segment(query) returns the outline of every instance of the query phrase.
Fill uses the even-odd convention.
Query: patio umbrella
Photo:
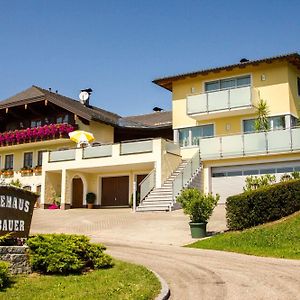
[[[92,133],[81,130],[75,130],[77,131],[70,132],[69,135],[70,139],[75,142],[76,142],[78,146],[81,146],[83,144],[88,144],[93,141],[95,140],[95,139]]]

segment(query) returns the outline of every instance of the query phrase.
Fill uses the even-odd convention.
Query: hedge
[[[283,182],[271,185],[266,187],[262,187],[252,191],[247,191],[241,194],[228,197],[226,201],[226,215],[228,228],[232,230],[240,230],[279,219],[300,210],[300,180],[290,180],[292,181]]]
[[[9,268],[9,264],[7,262],[1,261],[0,262],[0,290],[1,290],[8,286],[10,281]]]
[[[94,244],[90,243],[89,238],[85,236],[79,235],[55,234],[42,234],[34,237],[30,237],[27,242],[30,250],[30,260],[33,270],[43,273],[59,273],[64,274],[75,273],[79,273],[88,269],[110,268],[113,265],[112,258],[108,255],[104,253],[105,247],[100,244]]]

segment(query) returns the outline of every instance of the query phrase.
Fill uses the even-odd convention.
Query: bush
[[[1,261],[0,262],[0,290],[8,286],[9,282],[10,282],[9,269],[9,264],[7,262]]]
[[[228,197],[226,203],[226,215],[228,228],[234,230],[239,230],[276,220],[300,210],[300,180],[292,180],[275,184],[270,186],[262,187],[252,191],[247,191],[241,194]]]
[[[96,199],[96,194],[91,192],[90,192],[86,194],[86,202],[89,204],[94,204],[94,203]]]
[[[30,250],[30,259],[33,270],[43,273],[60,273],[64,274],[73,273],[80,273],[88,268],[92,269],[107,268],[113,265],[111,257],[103,252],[106,248],[100,244],[92,244],[86,236],[59,234],[47,234],[43,235],[38,235],[34,237],[30,237],[27,242]]]
[[[257,176],[247,176],[245,180],[245,187],[242,189],[245,191],[255,190],[256,189],[264,186],[268,186],[275,183],[276,182],[276,178],[275,175],[265,174],[267,175]]]
[[[219,199],[219,194],[215,197],[211,194],[206,195],[196,189],[185,189],[177,199],[178,202],[181,203],[184,213],[190,215],[191,222],[196,223],[203,223],[207,222],[213,211]]]

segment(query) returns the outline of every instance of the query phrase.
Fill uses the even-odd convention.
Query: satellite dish
[[[85,104],[87,100],[88,100],[90,95],[89,94],[89,93],[85,91],[81,91],[79,95],[80,101],[82,104]]]

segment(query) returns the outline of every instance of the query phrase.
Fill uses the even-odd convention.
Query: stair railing
[[[148,194],[152,191],[155,186],[156,170],[157,169],[153,169],[142,181],[139,185],[140,187],[140,203],[145,199]]]
[[[194,155],[187,163],[183,170],[178,174],[172,183],[173,201],[175,202],[177,197],[182,189],[186,187],[190,182],[192,178],[196,175],[201,166],[200,154],[199,149]]]

